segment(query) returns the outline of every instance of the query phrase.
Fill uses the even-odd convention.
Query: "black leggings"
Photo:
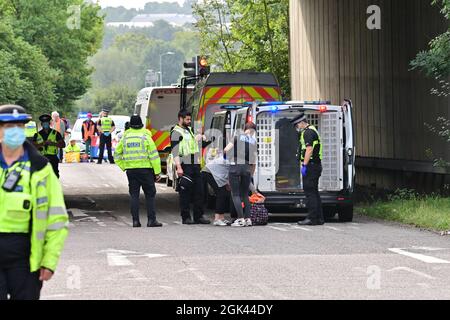
[[[250,208],[249,195],[251,179],[251,167],[248,165],[233,165],[230,167],[229,178],[234,206],[236,210],[238,218],[250,218]],[[244,210],[242,207],[242,202],[244,202]]]
[[[216,211],[214,211],[218,214],[225,214],[228,208],[229,198],[230,193],[229,192],[226,187],[227,186],[219,187],[212,174],[208,172],[203,171],[202,174],[203,175],[205,180],[213,189],[216,195]]]

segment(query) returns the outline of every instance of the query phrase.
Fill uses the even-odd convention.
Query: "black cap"
[[[290,121],[293,125],[295,125],[303,121],[303,122],[307,122],[307,116],[303,113],[301,113],[301,114]]]
[[[140,116],[136,115],[133,115],[130,119],[130,127],[135,129],[139,129],[143,127],[143,123]]]
[[[22,107],[17,105],[4,105],[0,106],[0,123],[26,123],[32,119],[31,115],[26,114],[26,110]]]
[[[102,111],[103,112],[109,113],[111,111],[109,109],[105,108],[103,108]]]
[[[47,114],[44,114],[40,116],[39,119],[42,122],[50,122],[52,120],[51,116]]]

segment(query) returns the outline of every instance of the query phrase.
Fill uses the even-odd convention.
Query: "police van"
[[[338,214],[339,220],[343,222],[350,222],[353,218],[353,201],[352,197],[355,180],[355,149],[352,113],[352,104],[351,100],[345,100],[342,106],[333,105],[329,102],[310,101],[254,103],[250,106],[239,109],[234,117],[234,131],[243,130],[246,122],[251,121],[255,122],[257,127],[257,144],[258,154],[256,171],[254,177],[255,186],[266,198],[265,204],[272,215],[306,214],[307,210],[299,159],[299,135],[290,121],[301,113],[307,114],[309,123],[317,128],[320,134],[323,146],[322,175],[319,181],[319,189],[322,201],[325,217],[330,218]]]

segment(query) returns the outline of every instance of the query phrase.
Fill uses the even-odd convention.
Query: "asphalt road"
[[[181,226],[178,209],[178,195],[163,184],[159,184],[156,204],[158,219],[165,224],[162,228],[132,228],[128,205],[128,193],[126,177],[116,166],[105,164],[62,164],[61,179],[65,192],[67,205],[71,212],[70,232],[57,272],[52,280],[44,286],[41,299],[205,299],[209,300],[236,299],[450,299],[450,238],[425,231],[356,216],[353,223],[331,222],[319,227],[298,227],[294,220],[273,220],[269,225],[247,228],[215,227],[211,225]],[[141,222],[146,223],[144,201],[142,197]]]

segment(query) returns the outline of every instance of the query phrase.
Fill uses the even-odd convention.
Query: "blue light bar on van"
[[[274,113],[278,111],[278,106],[276,105],[272,105],[271,108],[271,112]]]
[[[331,101],[304,101],[304,104],[307,105],[330,105],[331,103]]]
[[[242,106],[232,105],[224,105],[220,107],[221,109],[228,110],[237,110],[242,108],[245,106],[240,105]]]
[[[286,102],[278,101],[269,101],[267,102],[262,102],[258,105],[263,106],[275,106],[284,105],[285,103]]]

